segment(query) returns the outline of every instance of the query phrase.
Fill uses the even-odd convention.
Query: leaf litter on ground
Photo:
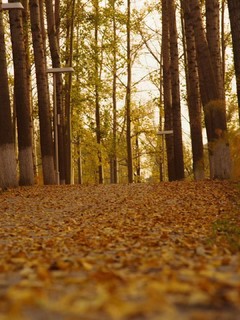
[[[84,320],[130,320],[214,319],[234,320],[240,319],[240,243],[239,190],[235,182],[203,181],[201,182],[181,182],[148,184],[80,186],[45,186],[23,187],[7,191],[0,195],[0,320],[36,320],[40,319],[59,320],[79,319]]]

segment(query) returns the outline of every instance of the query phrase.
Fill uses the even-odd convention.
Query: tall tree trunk
[[[226,5],[225,0],[221,0],[221,43],[222,61],[222,68],[223,86],[225,83],[225,79],[226,61],[226,43],[225,26],[225,11]],[[225,97],[225,87],[224,89],[224,99]]]
[[[162,41],[163,63],[163,89],[164,111],[164,117],[165,119],[164,130],[169,131],[173,130],[172,121],[172,110],[171,87],[171,82],[170,61],[170,57],[169,34],[169,28],[168,5],[168,0],[163,0],[162,3]],[[168,170],[168,177],[169,181],[175,180],[175,174],[174,153],[173,140],[173,136],[169,134],[165,135],[166,141],[167,156]]]
[[[212,64],[210,52],[203,24],[201,13],[199,0],[187,0],[185,10],[188,10],[188,13],[191,14],[194,31],[197,52],[199,75],[202,79],[200,82],[201,88],[201,97],[204,108],[205,122],[207,131],[210,165],[210,178],[226,179],[230,177],[231,171],[231,162],[228,138],[227,138],[225,102],[219,96],[219,92],[216,75]]]
[[[66,177],[66,183],[71,184],[73,179],[72,174],[73,169],[72,168],[72,125],[71,121],[72,117],[71,98],[72,78],[72,73],[70,73],[65,76],[65,110],[64,114],[65,118],[64,130],[65,144],[66,150],[65,155]],[[73,57],[73,49],[74,29],[75,7],[76,0],[72,0],[69,13],[67,19],[67,30],[66,61],[66,65],[72,67]]]
[[[190,125],[191,141],[193,160],[193,171],[195,180],[199,180],[204,179],[204,154],[202,136],[201,110],[201,106],[199,86],[199,80],[197,68],[197,63],[196,50],[193,27],[191,23],[191,20],[189,15],[185,13],[184,18],[184,32],[186,44],[186,48],[184,49],[186,58],[186,73],[187,95]],[[181,2],[182,7],[184,9],[183,0]]]
[[[42,36],[41,29],[40,19],[39,4],[38,0],[29,0],[30,14],[33,45],[37,84],[38,100],[39,111],[40,129],[40,134],[41,150],[42,160],[43,176],[44,184],[52,184],[56,183],[56,177],[54,169],[53,152],[53,146],[51,126],[50,107],[48,89],[47,77],[46,70],[45,55]]]
[[[24,41],[25,47],[26,66],[27,70],[27,76],[28,94],[30,101],[29,100],[30,108],[32,133],[33,155],[34,175],[36,180],[38,173],[38,159],[37,146],[38,142],[34,139],[35,133],[38,130],[37,127],[35,132],[34,124],[34,116],[32,100],[32,84],[31,71],[30,50],[30,44],[29,46],[30,40],[30,31],[29,33],[30,27],[29,5],[28,0],[22,0],[22,4],[24,8],[24,10],[22,10],[23,32]]]
[[[115,4],[116,0],[113,0],[112,2],[113,20],[112,18],[113,28],[113,78],[112,91],[113,117],[113,137],[112,148],[111,157],[110,162],[111,160],[111,182],[113,183],[117,183],[118,181],[117,159],[117,34],[116,21]]]
[[[55,0],[54,13],[55,18],[56,34],[58,44],[59,44],[59,40],[60,28],[60,20],[61,22],[60,13],[60,0]]]
[[[127,150],[127,158],[128,178],[128,182],[131,183],[133,182],[133,166],[132,145],[132,139],[131,126],[132,128],[131,119],[131,93],[132,75],[132,71],[131,50],[131,0],[128,0],[127,3],[127,78],[126,99],[126,120],[127,128],[126,132]]]
[[[29,86],[26,52],[24,41],[22,17],[22,12],[18,10],[10,10],[9,14],[10,18],[11,35],[14,67],[14,93],[16,110],[18,135],[18,151],[20,176],[19,181],[20,185],[34,185],[33,157],[32,136],[32,126],[30,109]],[[14,0],[9,2],[15,2]]]
[[[101,185],[104,181],[103,165],[102,156],[102,152],[101,148],[102,148],[101,126],[100,105],[99,87],[100,83],[99,72],[99,43],[98,45],[99,37],[99,2],[98,0],[94,0],[95,19],[94,23],[94,34],[95,38],[94,38],[95,68],[95,78],[94,76],[95,85],[94,83],[95,89],[95,109],[96,131],[96,135],[98,150],[97,149],[98,157],[98,170],[99,182]]]
[[[139,143],[139,132],[138,130],[139,126],[137,125],[135,136],[136,140],[135,141],[136,157],[136,174],[135,181],[138,183],[142,182],[141,181],[141,155]]]
[[[220,10],[219,4],[219,0],[205,0],[206,12],[206,32],[207,40],[211,57],[212,65],[216,79],[217,83],[218,91],[218,95],[219,99],[224,100],[224,87],[222,69],[222,63],[220,43],[220,18],[219,14]]]
[[[206,0],[205,4],[206,6],[206,35],[209,49],[211,57],[211,61],[216,81],[218,93],[218,99],[221,103],[223,111],[221,115],[222,119],[225,123],[226,127],[226,113],[225,109],[226,107],[223,77],[222,70],[221,46],[220,43],[220,15],[219,0]],[[225,149],[223,144],[221,147],[218,142],[218,146],[214,155],[210,155],[210,166],[213,166],[214,175],[218,177],[222,175],[221,171],[222,167],[222,163],[220,162],[225,162],[230,155],[230,151],[228,145]]]
[[[11,115],[11,109],[9,96],[8,79],[6,58],[6,54],[4,36],[4,32],[2,12],[0,9],[0,187],[4,189],[10,187],[15,187],[18,185],[16,171],[16,161],[14,141],[12,122]]]
[[[58,140],[57,138],[58,143],[59,161],[60,183],[63,184],[65,183],[65,160],[64,162],[65,157],[64,138],[64,130],[63,126],[64,122],[63,111],[62,91],[63,87],[62,82],[62,77],[61,73],[56,73],[55,78],[56,76],[56,101],[57,115],[59,115],[59,119],[60,121],[56,124],[58,129]],[[58,41],[56,34],[56,29],[54,13],[53,8],[53,4],[52,0],[45,0],[46,11],[48,31],[48,35],[52,62],[52,68],[61,68],[60,57],[60,53]]]
[[[78,184],[82,184],[83,182],[82,163],[82,155],[81,148],[82,150],[81,143],[81,139],[80,134],[77,138],[77,158],[78,174]]]
[[[240,49],[240,1],[238,0],[228,0],[228,8],[229,12],[231,29],[233,47],[234,63],[237,88],[238,105],[239,119],[239,126],[240,124],[240,53],[239,55]]]
[[[180,95],[179,74],[179,66],[178,43],[177,34],[175,6],[175,1],[171,0],[168,7],[169,13],[169,21],[170,41],[171,73],[171,85],[172,89],[171,91],[172,95],[173,131],[174,151],[175,177],[178,181],[184,179],[184,171],[183,148],[182,136],[181,115]]]

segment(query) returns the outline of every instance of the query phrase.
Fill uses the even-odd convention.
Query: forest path
[[[82,186],[47,186],[25,187],[7,191],[0,195],[0,320],[123,320],[183,320],[187,319],[222,320],[240,320],[240,191],[237,183],[213,181],[183,182],[152,184]]]

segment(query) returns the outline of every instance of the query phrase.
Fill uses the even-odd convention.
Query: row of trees
[[[240,106],[240,66],[239,53],[240,4],[233,0],[224,1],[214,0],[188,0],[152,1],[136,8],[130,0],[89,1],[73,0],[56,1],[22,0],[24,10],[11,9],[8,13],[0,12],[0,187],[5,188],[19,185],[31,185],[42,177],[44,184],[55,184],[58,166],[61,183],[83,182],[141,182],[146,176],[164,180],[167,162],[168,180],[182,180],[190,170],[196,180],[206,177],[206,163],[209,163],[210,178],[225,179],[231,176],[231,157],[227,127],[227,108],[229,88],[232,78],[225,59],[231,35],[234,58],[234,69],[237,81],[237,98]],[[182,113],[183,103],[188,106],[191,138],[192,162],[193,169],[189,170],[182,134]],[[54,122],[51,94],[52,88],[49,84],[48,66],[55,68],[66,66],[74,67],[74,74],[56,74],[56,97],[57,123]],[[141,65],[141,58],[147,51],[156,67],[149,72],[135,72],[135,68]],[[157,89],[158,95],[139,94],[139,87],[146,79]],[[202,113],[207,134],[208,148],[208,162],[204,154]],[[231,34],[224,31],[227,6],[231,24]],[[149,16],[158,17],[158,27],[149,25]],[[54,138],[58,143],[58,157],[54,156]],[[6,36],[10,25],[10,43]],[[9,53],[13,60],[13,70],[9,59]],[[11,82],[12,70],[14,82]]]

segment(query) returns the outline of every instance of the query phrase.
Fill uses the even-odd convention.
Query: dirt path
[[[50,186],[23,188],[8,191],[0,195],[0,320],[112,320],[162,320],[209,319],[240,320],[240,243],[239,194],[236,185],[225,182],[215,182],[205,181],[200,183],[188,182],[149,184],[91,186]]]

